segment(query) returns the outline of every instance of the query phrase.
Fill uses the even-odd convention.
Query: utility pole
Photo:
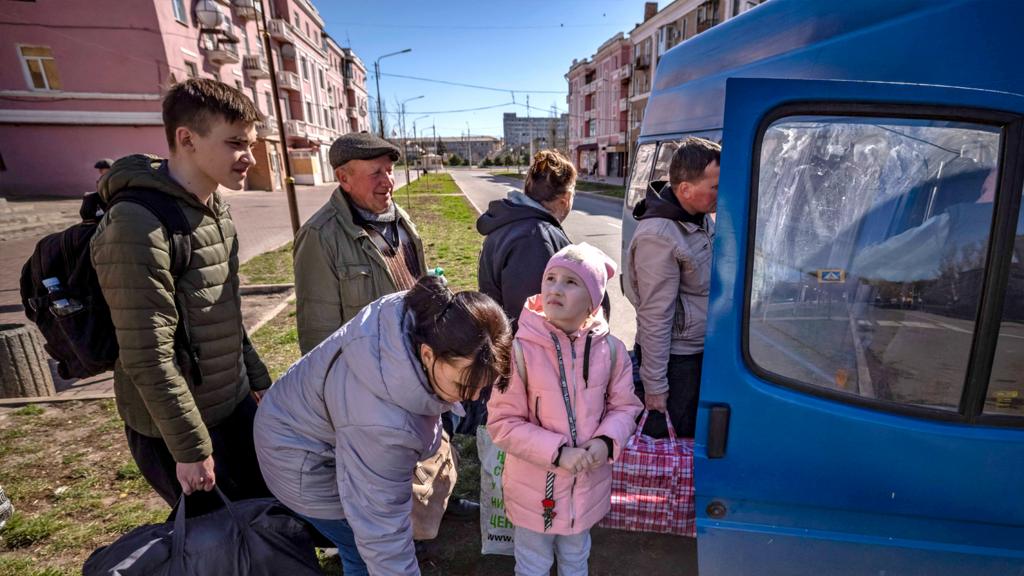
[[[384,133],[384,124],[382,112],[382,106],[381,102],[379,81],[380,77],[380,60],[388,57],[405,53],[412,52],[411,48],[406,49],[386,54],[377,58],[374,63],[374,68],[377,97],[377,112],[380,137],[386,139],[386,135]]]
[[[468,120],[466,123],[467,129],[467,150],[469,163],[469,167],[472,168],[473,164],[471,132]]]
[[[409,98],[400,102],[400,124],[403,149],[403,161],[405,169],[406,183],[407,194],[411,186],[409,167],[409,162],[407,146],[407,138],[405,126],[405,105],[407,102],[419,99],[424,98],[424,95],[420,95],[415,97]]]
[[[530,118],[530,98],[528,93],[526,97],[527,105],[528,133],[529,135],[529,158],[528,162],[532,162],[534,154],[534,146],[532,125],[532,121]]]
[[[295,193],[295,186],[290,159],[287,146],[287,140],[280,100],[280,94],[277,81],[270,34],[268,30],[267,13],[263,0],[259,0],[261,18],[257,23],[258,28],[262,23],[262,29],[258,31],[261,35],[265,50],[273,97],[273,102],[283,155],[283,165],[285,173],[285,189],[293,235],[297,234],[300,224]]]

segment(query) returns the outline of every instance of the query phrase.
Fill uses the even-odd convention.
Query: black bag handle
[[[175,507],[175,516],[172,537],[172,546],[171,569],[167,576],[185,575],[185,549],[187,528],[186,517],[186,495],[182,493]],[[248,549],[248,542],[246,536],[246,527],[239,520],[232,508],[232,503],[221,490],[218,486],[214,485],[214,490],[221,500],[240,536],[242,545]]]

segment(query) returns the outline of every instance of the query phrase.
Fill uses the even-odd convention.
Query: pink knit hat
[[[550,258],[545,269],[545,276],[552,267],[563,267],[577,274],[583,281],[590,295],[592,303],[591,311],[595,311],[601,306],[607,283],[616,273],[617,267],[614,261],[601,250],[587,243],[581,243],[564,247]]]

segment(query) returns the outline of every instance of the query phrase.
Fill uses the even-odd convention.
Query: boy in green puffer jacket
[[[245,336],[240,308],[237,236],[226,204],[217,191],[218,185],[241,190],[248,170],[256,163],[250,149],[256,144],[255,124],[261,115],[250,100],[237,89],[210,79],[190,79],[171,88],[163,102],[163,119],[170,151],[168,160],[138,154],[119,159],[101,180],[99,194],[107,205],[123,190],[144,188],[174,197],[189,224],[191,248],[185,272],[175,279],[171,273],[172,241],[156,215],[138,202],[116,202],[104,216],[91,242],[91,258],[104,296],[109,306],[120,350],[114,380],[118,410],[125,422],[129,448],[144,477],[161,497],[172,506],[182,493],[210,492],[216,484],[232,499],[268,496],[253,449],[252,424],[256,408],[255,394],[271,385],[267,370]],[[216,499],[205,494],[189,507],[189,514],[213,507]],[[183,354],[175,334],[179,328],[187,330],[193,354]]]

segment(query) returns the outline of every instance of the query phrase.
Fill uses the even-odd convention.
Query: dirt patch
[[[0,417],[0,483],[15,506],[15,515],[0,534],[0,574],[78,574],[84,561],[95,548],[108,544],[124,533],[141,524],[163,521],[169,512],[165,503],[156,496],[142,478],[129,453],[121,420],[112,400],[85,402],[72,402],[7,410]]]

